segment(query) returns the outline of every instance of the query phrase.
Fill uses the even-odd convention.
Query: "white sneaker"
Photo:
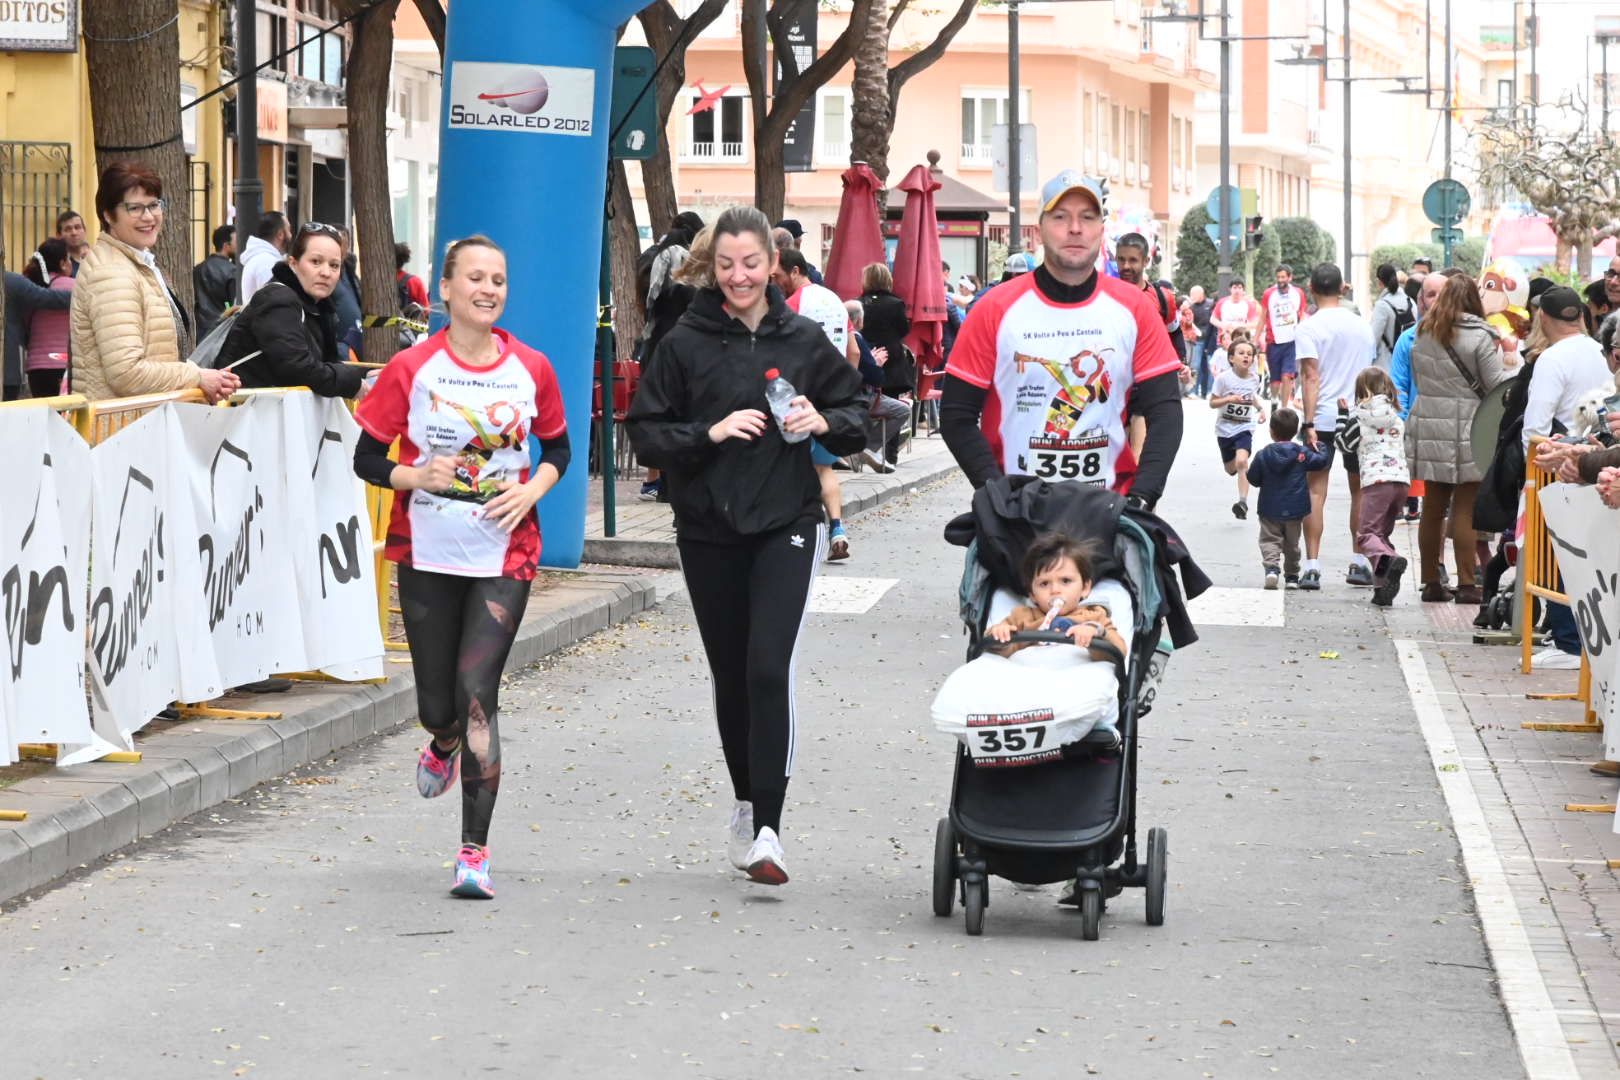
[[[1567,653],[1553,645],[1532,654],[1532,669],[1551,670],[1578,670],[1581,665],[1581,655],[1577,653]]]
[[[745,867],[750,880],[761,884],[782,885],[788,881],[788,875],[785,869],[785,858],[782,846],[774,830],[764,826],[759,832],[747,854]]]
[[[729,827],[727,848],[730,861],[734,867],[740,870],[747,870],[749,863],[748,855],[754,842],[753,810],[751,801],[738,800],[735,804]]]

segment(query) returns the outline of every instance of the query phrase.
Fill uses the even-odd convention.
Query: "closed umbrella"
[[[947,315],[934,194],[942,185],[923,164],[911,169],[898,186],[906,195],[894,266],[895,293],[905,301],[912,329],[905,341],[917,358],[919,373],[943,366],[943,328]]]
[[[876,194],[882,184],[870,167],[863,163],[857,163],[842,174],[843,190],[832,247],[824,274],[824,284],[844,300],[856,300],[862,293],[862,272],[867,265],[885,260],[885,247],[876,208]]]

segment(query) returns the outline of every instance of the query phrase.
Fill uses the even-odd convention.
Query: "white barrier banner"
[[[179,559],[177,545],[196,535],[188,500],[182,497],[177,478],[182,476],[170,411],[166,408],[148,414],[90,450],[90,474],[93,505],[88,632],[93,726],[102,741],[130,750],[133,733],[180,695],[182,665],[179,624],[200,614]],[[195,668],[212,669],[212,654],[186,658]],[[65,755],[64,762],[100,756],[92,747],[82,755]]]
[[[190,498],[195,528],[191,533],[179,534],[179,560],[195,568],[197,590],[185,601],[204,617],[202,638],[191,635],[192,626],[181,626],[181,654],[211,653],[224,689],[253,682],[276,672],[301,670],[306,666],[297,590],[286,586],[294,579],[285,477],[281,395],[257,397],[233,409],[187,404],[170,406],[178,428],[181,454],[176,469]],[[185,686],[187,700],[201,700]]]
[[[1541,501],[1558,566],[1592,669],[1592,704],[1598,719],[1605,724],[1605,758],[1620,760],[1620,529],[1620,513],[1603,505],[1595,487],[1556,483],[1541,492]]]
[[[0,429],[0,459],[15,465],[7,484],[0,485],[0,593],[3,597],[6,652],[0,675],[11,685],[12,737],[23,742],[84,743],[91,739],[91,725],[85,702],[85,654],[91,489],[85,481],[90,472],[90,448],[65,420],[50,409],[15,410]]]
[[[384,676],[384,648],[377,615],[377,585],[373,555],[373,539],[364,485],[354,474],[352,460],[360,430],[343,401],[301,393],[282,398],[286,449],[284,473],[288,487],[288,517],[307,665],[347,681]]]

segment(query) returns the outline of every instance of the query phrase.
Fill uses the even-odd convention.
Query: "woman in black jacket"
[[[788,880],[778,833],[796,739],[791,675],[795,650],[816,568],[826,553],[827,535],[807,434],[840,457],[862,449],[865,439],[860,377],[815,321],[792,312],[770,282],[776,258],[767,217],[751,207],[723,212],[713,227],[714,286],[699,290],[687,311],[662,342],[630,408],[627,428],[641,464],[663,469],[674,513],[681,564],[711,670],[718,725],[736,799],[728,844],[731,861],[757,882],[779,885]],[[781,424],[769,417],[766,390],[768,371],[777,371],[797,392]]]
[[[863,294],[860,299],[864,313],[863,337],[873,349],[882,348],[887,350],[884,372],[883,394],[892,397],[913,393],[916,383],[915,365],[903,343],[911,328],[904,301],[893,292],[893,277],[885,263],[877,262],[865,267],[862,274]]]
[[[220,369],[257,352],[235,369],[243,388],[302,386],[323,397],[354,397],[363,383],[362,369],[333,361],[338,354],[334,304],[331,298],[342,273],[343,253],[337,229],[328,225],[307,222],[297,233],[286,260],[273,267],[270,281],[256,292],[231,329],[215,364]]]

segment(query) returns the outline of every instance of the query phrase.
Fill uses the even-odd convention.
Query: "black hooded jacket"
[[[811,461],[809,440],[787,444],[773,420],[758,440],[728,439],[717,445],[709,437],[709,428],[735,411],[755,408],[770,415],[765,395],[765,371],[774,368],[825,417],[829,430],[817,440],[829,452],[843,456],[865,447],[865,410],[859,373],[829,341],[819,324],[790,310],[774,286],[768,290],[769,310],[754,332],[728,313],[718,288],[701,289],[675,327],[661,341],[650,370],[638,387],[626,424],[639,462],[665,471],[679,538],[711,543],[733,543],[820,516],[820,486]]]
[[[316,302],[304,291],[291,267],[283,261],[273,268],[270,283],[259,289],[238,316],[221,349],[216,365],[220,369],[258,350],[261,354],[235,368],[244,388],[303,386],[323,397],[354,397],[365,374],[361,369],[332,361],[337,354],[334,305],[330,298]]]

